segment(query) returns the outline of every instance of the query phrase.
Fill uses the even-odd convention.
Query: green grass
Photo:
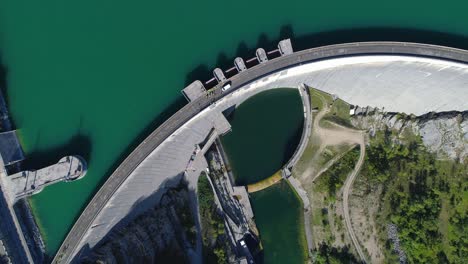
[[[227,260],[225,229],[224,220],[218,211],[215,203],[214,194],[212,190],[206,174],[203,172],[198,181],[198,190],[199,210],[201,218],[203,250],[204,260],[207,263],[225,263]]]
[[[352,172],[357,161],[359,156],[359,150],[355,148],[354,149],[345,154],[343,157],[336,162],[325,172],[318,179],[316,183],[317,189],[318,191],[327,193],[330,199],[334,199],[336,191],[342,186],[348,174]]]
[[[294,176],[299,176],[306,170],[308,166],[312,166],[313,165],[311,162],[315,154],[319,150],[320,146],[317,141],[315,141],[313,136],[311,136],[308,142],[308,144],[304,151],[302,155],[296,164],[293,169],[293,172]]]
[[[331,95],[322,91],[312,88],[310,90],[310,96],[311,100],[312,108],[316,108],[320,111],[323,109],[324,105],[323,106],[323,102],[324,100],[326,104],[331,104],[333,101],[333,99]]]
[[[338,99],[334,101],[331,95],[325,92],[315,89],[311,89],[310,92],[312,107],[317,108],[320,112],[324,106],[324,102],[330,106],[331,108],[329,113],[323,117],[320,124],[324,127],[328,127],[327,121],[341,125],[347,127],[353,128],[350,121],[350,115],[349,113],[350,109],[350,105],[341,99]]]

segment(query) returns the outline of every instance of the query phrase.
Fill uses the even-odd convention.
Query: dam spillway
[[[192,146],[202,141],[213,126],[212,116],[240,103],[259,92],[280,87],[296,87],[302,83],[330,93],[337,93],[345,100],[356,104],[382,106],[386,109],[418,114],[435,111],[465,110],[468,106],[468,94],[466,90],[468,79],[468,52],[461,50],[422,44],[389,42],[372,42],[335,45],[302,51],[269,60],[241,72],[227,80],[218,84],[211,95],[197,97],[173,116],[154,132],[118,167],[85,210],[66,239],[54,261],[59,262],[67,262],[100,242],[110,230],[128,220],[129,213],[135,215],[156,202],[157,193],[164,188],[165,179],[170,179],[181,176],[193,150]],[[164,161],[176,166],[170,174],[163,171],[167,165]],[[135,177],[142,172],[149,176],[155,173],[162,176],[147,178]],[[147,204],[140,207],[136,202],[150,197]],[[230,89],[224,92],[221,85],[230,81]],[[153,165],[161,161],[160,167]]]

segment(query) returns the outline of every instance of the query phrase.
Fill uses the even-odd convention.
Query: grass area
[[[227,253],[226,249],[228,245],[225,236],[225,226],[223,218],[220,214],[215,203],[214,194],[212,190],[206,174],[204,173],[199,177],[198,184],[198,192],[199,208],[202,230],[203,251],[204,263],[227,263]]]
[[[400,139],[400,143],[395,143],[394,134],[388,131],[378,133],[371,143],[361,174],[369,184],[381,184],[384,188],[383,195],[377,219],[382,239],[387,246],[385,251],[386,259],[393,259],[392,246],[386,239],[386,225],[390,222],[397,225],[400,243],[406,254],[409,263],[466,263],[468,259],[468,218],[467,214],[468,202],[468,164],[447,160],[439,160],[422,145],[420,138],[407,135]]]
[[[318,250],[314,253],[313,257],[320,260],[321,253],[325,259],[334,259],[332,255],[338,252],[348,252],[348,248],[334,248],[330,245],[335,245],[336,236],[341,236],[343,241],[344,230],[342,217],[338,217],[336,213],[336,193],[338,189],[342,187],[346,178],[353,170],[359,156],[359,150],[356,148],[349,150],[349,146],[336,146],[329,151],[335,155],[345,153],[344,155],[316,180],[315,184],[312,185],[309,193],[314,194],[310,198],[312,205],[311,226],[314,233],[314,240],[318,243],[327,247],[325,251]]]
[[[293,169],[293,172],[294,176],[299,176],[306,171],[307,167],[311,166],[312,164],[311,163],[315,154],[319,150],[320,146],[318,140],[312,135],[309,140],[307,146],[304,151],[302,155],[296,164]]]
[[[349,173],[351,173],[359,157],[359,149],[355,148],[348,152],[322,175],[318,179],[316,183],[316,187],[317,191],[324,192],[328,194],[328,199],[335,199],[336,190],[340,189]]]
[[[311,88],[310,91],[310,96],[312,104],[312,107],[318,109],[318,111],[322,111],[326,104],[330,107],[330,113],[324,116],[320,124],[323,127],[332,129],[337,127],[332,123],[348,127],[351,127],[349,111],[349,104],[340,99],[333,101],[332,95],[319,90]],[[320,142],[318,142],[318,138],[312,134],[306,147],[303,154],[293,170],[294,175],[300,175],[310,166],[320,167],[337,155],[348,150],[341,148],[344,146],[334,147],[327,147],[315,165],[311,163],[315,154],[316,154],[320,147]],[[316,116],[316,112],[312,116]]]
[[[320,111],[325,107],[324,102],[329,105],[330,105],[333,103],[333,99],[331,95],[322,91],[312,88],[311,87],[310,92],[311,104],[312,108],[317,108],[319,112]]]
[[[353,128],[353,127],[350,121],[350,116],[349,112],[350,108],[349,104],[339,98],[332,103],[329,113],[325,115],[321,121],[321,125],[323,125],[328,122],[335,123],[342,126],[346,127]]]
[[[317,165],[321,167],[325,166],[325,165],[333,159],[338,157],[341,155],[346,155],[347,152],[354,148],[355,148],[355,146],[351,146],[347,144],[341,144],[343,145],[331,146],[327,146],[321,154],[320,158]]]
[[[280,170],[276,172],[276,173],[269,177],[265,179],[255,183],[247,185],[247,190],[249,193],[253,193],[267,188],[273,185],[278,183],[282,179],[281,170]]]
[[[317,108],[320,112],[324,107],[324,103],[330,107],[330,112],[324,116],[320,124],[325,127],[327,126],[327,121],[341,125],[347,127],[353,127],[351,124],[349,111],[351,106],[346,102],[340,99],[333,100],[333,97],[329,94],[319,90],[315,89],[311,89],[310,92],[312,107]]]

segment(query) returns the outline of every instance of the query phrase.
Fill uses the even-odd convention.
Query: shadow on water
[[[237,47],[235,56],[227,59],[225,51],[218,51],[217,65],[208,65],[202,64],[198,66],[186,76],[186,85],[196,80],[200,80],[204,81],[212,78],[212,69],[218,67],[224,70],[231,68],[235,57],[240,57],[245,60],[254,57],[257,48],[263,48],[267,51],[276,49],[279,40],[289,38],[291,39],[294,50],[300,50],[334,44],[369,41],[391,41],[414,42],[445,46],[463,49],[468,49],[468,37],[466,36],[426,30],[407,28],[409,29],[382,27],[373,27],[350,29],[338,30],[298,35],[291,24],[286,24],[280,28],[279,33],[277,38],[269,38],[266,33],[260,33],[255,47],[249,47],[246,41],[241,40]]]
[[[7,98],[7,88],[6,90],[7,85],[6,78],[7,74],[7,70],[5,66],[3,65],[1,57],[0,58],[0,90],[3,95],[4,95],[5,99],[6,102]]]
[[[448,46],[459,48],[468,49],[468,37],[457,35],[431,31],[414,29],[382,28],[364,28],[330,31],[306,35],[296,36],[292,25],[288,24],[281,27],[279,33],[278,38],[268,38],[266,33],[260,34],[257,42],[257,46],[249,48],[246,41],[240,40],[236,50],[236,56],[228,58],[225,51],[219,51],[217,57],[217,63],[220,65],[211,65],[201,64],[186,74],[185,83],[186,85],[196,80],[204,81],[212,78],[212,70],[216,67],[221,67],[224,71],[228,68],[232,67],[234,58],[238,56],[245,59],[254,57],[256,49],[261,47],[267,50],[275,49],[279,40],[286,38],[291,38],[294,50],[298,50],[332,44],[348,42],[361,41],[384,40],[416,42]],[[40,168],[55,163],[62,157],[66,155],[75,154],[80,155],[88,161],[90,161],[91,141],[89,137],[81,134],[77,134],[66,144],[60,147],[45,150],[31,153],[26,161],[23,163],[24,167],[29,169]],[[139,143],[168,118],[187,103],[181,94],[161,113],[143,129],[141,133],[122,151],[120,157],[108,170],[98,186],[100,186],[108,177]],[[0,67],[0,88],[6,98],[7,92],[6,85],[7,69]],[[93,194],[97,192],[97,187]]]
[[[0,53],[0,92],[3,97],[3,101],[5,102],[7,109],[8,109],[9,102],[8,97],[7,82],[7,78],[8,70],[4,64],[3,63],[2,58]],[[9,117],[9,121],[10,123],[12,128],[15,128],[14,121],[10,118]]]
[[[303,131],[303,124],[301,121],[301,125],[298,126],[292,137],[288,140],[283,149],[285,150],[283,154],[282,163],[282,164],[286,164],[292,157],[294,153],[299,145],[300,141]]]
[[[91,141],[89,137],[85,135],[79,133],[74,136],[65,144],[61,146],[44,150],[39,151],[35,151],[29,154],[23,162],[22,160],[22,170],[34,170],[49,166],[56,163],[63,157],[69,155],[78,155],[84,158],[86,162],[89,162],[92,157],[90,155],[92,147]]]
[[[286,24],[280,28],[279,33],[277,38],[269,38],[266,33],[261,33],[258,38],[257,42],[257,46],[249,48],[246,41],[241,40],[237,46],[236,55],[232,58],[228,58],[225,51],[219,51],[217,55],[213,54],[217,59],[216,61],[217,65],[212,65],[200,64],[185,75],[185,86],[196,80],[206,81],[213,77],[212,72],[214,68],[219,67],[224,70],[231,68],[235,57],[241,57],[245,59],[254,57],[256,49],[261,47],[267,50],[276,49],[279,40],[291,37],[294,50],[299,50],[326,45],[350,42],[365,41],[398,41],[415,42],[447,46],[457,48],[468,49],[468,37],[446,33],[415,29],[387,28],[378,27],[370,28],[363,28],[329,31],[297,36],[291,24]],[[181,94],[174,100],[172,104],[168,107],[151,122],[146,127],[127,147],[122,153],[120,157],[107,172],[106,175],[110,175],[138,144],[167,119],[187,103]],[[100,184],[102,184],[108,177],[104,177]],[[300,138],[300,132],[298,134]]]

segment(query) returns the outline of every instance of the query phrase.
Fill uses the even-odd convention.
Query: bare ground
[[[366,241],[367,234],[361,237],[363,231],[356,233],[354,228],[365,226],[362,219],[367,220],[365,215],[361,216],[361,212],[355,208],[348,208],[349,199],[349,195],[352,191],[353,180],[357,177],[360,168],[363,163],[365,154],[365,132],[341,126],[327,121],[325,128],[321,125],[323,117],[329,113],[331,109],[324,98],[320,98],[323,106],[322,110],[315,114],[313,123],[310,143],[316,151],[312,155],[305,165],[305,169],[301,172],[295,175],[301,182],[305,189],[309,190],[308,194],[311,202],[312,214],[311,226],[314,238],[314,244],[316,248],[320,242],[324,241],[336,247],[341,247],[346,246],[352,249],[362,260],[366,259],[363,248],[359,242],[363,243],[366,251],[370,252],[371,259],[380,262],[382,254],[377,246],[372,247],[372,244],[377,245],[377,241],[370,241],[378,239],[373,225],[371,229],[372,233]],[[344,186],[335,197],[341,197],[330,203],[330,199],[326,199],[326,193],[315,192],[314,181],[344,155],[346,151],[339,152],[324,164],[320,164],[323,160],[323,156],[328,147],[347,147],[347,151],[356,145],[359,145],[361,149],[361,154],[358,162],[355,168],[346,181]],[[349,216],[349,211],[354,217]]]
[[[358,236],[364,251],[367,255],[370,263],[384,263],[384,258],[383,249],[378,237],[376,218],[379,206],[379,201],[382,191],[382,186],[367,188],[369,187],[365,179],[361,177],[356,179],[350,198],[349,210],[350,210],[351,221],[356,234]]]

